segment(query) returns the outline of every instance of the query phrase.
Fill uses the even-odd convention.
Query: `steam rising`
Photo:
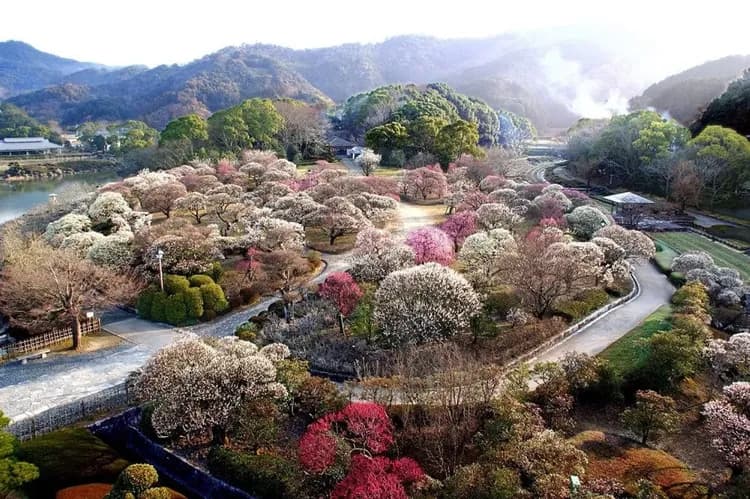
[[[547,52],[540,61],[540,65],[546,76],[550,93],[564,104],[573,112],[581,116],[592,118],[604,118],[619,114],[627,113],[628,107],[628,100],[619,88],[613,88],[607,82],[587,76],[583,73],[579,62],[564,58],[559,49],[555,48]]]

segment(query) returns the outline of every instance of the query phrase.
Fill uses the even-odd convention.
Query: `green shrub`
[[[185,323],[187,316],[185,301],[185,294],[180,293],[169,296],[167,299],[165,310],[165,318],[167,323],[174,325],[181,325]]]
[[[219,282],[221,278],[224,273],[224,269],[220,262],[213,262],[209,274],[214,281],[215,282]]]
[[[150,316],[151,320],[158,322],[166,322],[166,312],[168,296],[163,291],[157,291],[154,295],[152,302]]]
[[[512,290],[497,290],[489,293],[485,302],[484,307],[488,315],[490,315],[504,318],[510,309],[518,307],[520,304],[520,298],[516,292]]]
[[[107,497],[112,498],[128,497],[126,492],[129,492],[136,497],[138,497],[158,481],[158,474],[153,466],[146,464],[132,464],[126,468],[121,472],[110,493]]]
[[[220,313],[226,310],[229,306],[222,289],[219,285],[212,282],[209,284],[204,284],[199,287],[202,295],[203,301],[204,315],[206,311],[212,311],[216,313]]]
[[[305,415],[312,420],[317,419],[329,413],[337,411],[341,409],[346,405],[347,401],[335,384],[327,379],[315,376],[311,376],[304,380],[299,388],[296,403],[300,413]]]
[[[567,300],[560,303],[555,307],[556,312],[574,321],[583,318],[595,310],[607,304],[609,300],[609,296],[604,290],[598,289],[590,289],[580,293],[572,300]]]
[[[179,275],[165,275],[164,278],[164,288],[167,294],[172,295],[176,294],[183,293],[190,287],[190,281],[186,277]]]
[[[152,318],[151,311],[155,295],[158,293],[158,288],[151,286],[142,291],[138,298],[136,307],[138,316],[142,318],[147,320]]]
[[[204,312],[203,299],[201,291],[199,288],[189,288],[184,294],[184,298],[186,309],[186,314],[189,319],[198,319],[203,316]]]
[[[684,275],[684,274],[677,272],[670,272],[668,276],[668,280],[676,287],[680,287],[684,285],[686,283],[686,279]]]
[[[212,474],[252,494],[258,495],[264,498],[272,498],[299,497],[298,492],[301,486],[302,475],[296,463],[283,457],[266,454],[255,455],[236,452],[222,447],[214,447],[208,454],[208,468]]]
[[[197,274],[189,277],[189,282],[192,287],[200,287],[207,284],[214,284],[215,282],[210,276],[203,274]]]
[[[173,495],[172,490],[166,487],[155,487],[147,490],[137,497],[140,499],[172,499]]]
[[[250,322],[244,322],[237,327],[235,331],[235,336],[237,336],[240,340],[252,342],[256,339],[259,330],[258,326],[254,323]]]

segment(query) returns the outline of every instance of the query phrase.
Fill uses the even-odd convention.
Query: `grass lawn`
[[[328,236],[323,231],[318,228],[308,228],[305,230],[306,236],[306,240],[309,247],[320,252],[338,254],[352,249],[356,241],[356,234],[349,234],[336,238],[334,245],[330,245]]]
[[[401,168],[391,167],[385,167],[381,166],[375,170],[374,175],[382,177],[396,177],[400,175],[405,170]]]
[[[687,232],[664,232],[662,233],[652,233],[651,236],[657,241],[667,245],[678,253],[683,253],[689,251],[701,250],[710,254],[713,258],[717,265],[737,269],[745,281],[750,281],[750,256],[746,255],[719,243],[714,242],[709,239],[698,234]]]
[[[19,448],[19,458],[24,461],[31,462],[39,468],[40,478],[27,486],[28,497],[51,497],[58,489],[84,483],[96,482],[113,483],[119,474],[129,463],[103,441],[84,428],[66,428],[20,443]]]
[[[671,305],[663,305],[648,317],[639,325],[599,354],[599,356],[609,361],[614,369],[620,373],[626,372],[636,365],[640,363],[643,350],[639,344],[641,340],[647,339],[656,333],[670,328],[670,319],[672,310]]]

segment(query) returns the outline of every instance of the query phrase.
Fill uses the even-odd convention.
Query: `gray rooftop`
[[[0,140],[0,152],[25,152],[44,151],[63,148],[61,145],[55,144],[44,138],[40,137],[26,137],[24,138],[5,138]]]
[[[615,204],[653,204],[653,201],[638,195],[631,192],[625,192],[617,194],[608,196],[606,196],[603,198]]]

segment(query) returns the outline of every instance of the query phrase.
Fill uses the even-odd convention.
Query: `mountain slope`
[[[739,77],[745,69],[750,68],[750,55],[743,56],[737,55],[710,61],[669,77],[648,87],[640,96],[631,99],[630,105],[633,110],[649,108],[653,108],[660,112],[667,112],[672,117],[684,125],[688,125],[700,117],[702,112],[712,100],[719,96],[726,90],[729,83]]]
[[[60,57],[40,51],[25,43],[17,41],[0,42],[0,98],[5,98],[22,93],[42,88],[48,85],[58,83],[66,76],[82,70],[93,68],[102,68],[103,66]]]
[[[698,120],[691,125],[692,134],[696,135],[708,125],[719,125],[733,129],[742,135],[750,137],[750,69],[747,69],[742,77],[731,83],[723,94],[711,102]]]
[[[324,105],[344,101],[350,96],[389,84],[444,81],[466,93],[488,101],[494,106],[529,116],[540,130],[567,128],[582,114],[608,115],[612,88],[629,96],[640,89],[632,77],[631,64],[592,41],[573,39],[566,35],[526,36],[511,34],[482,39],[443,40],[422,36],[403,36],[372,44],[349,44],[317,49],[299,50],[260,44],[226,48],[185,65],[161,66],[151,69],[134,67],[113,71],[84,70],[67,76],[55,86],[10,99],[37,118],[71,124],[92,119],[141,119],[156,127],[162,127],[172,118],[194,112],[203,115],[234,105],[249,97],[290,97]]]

